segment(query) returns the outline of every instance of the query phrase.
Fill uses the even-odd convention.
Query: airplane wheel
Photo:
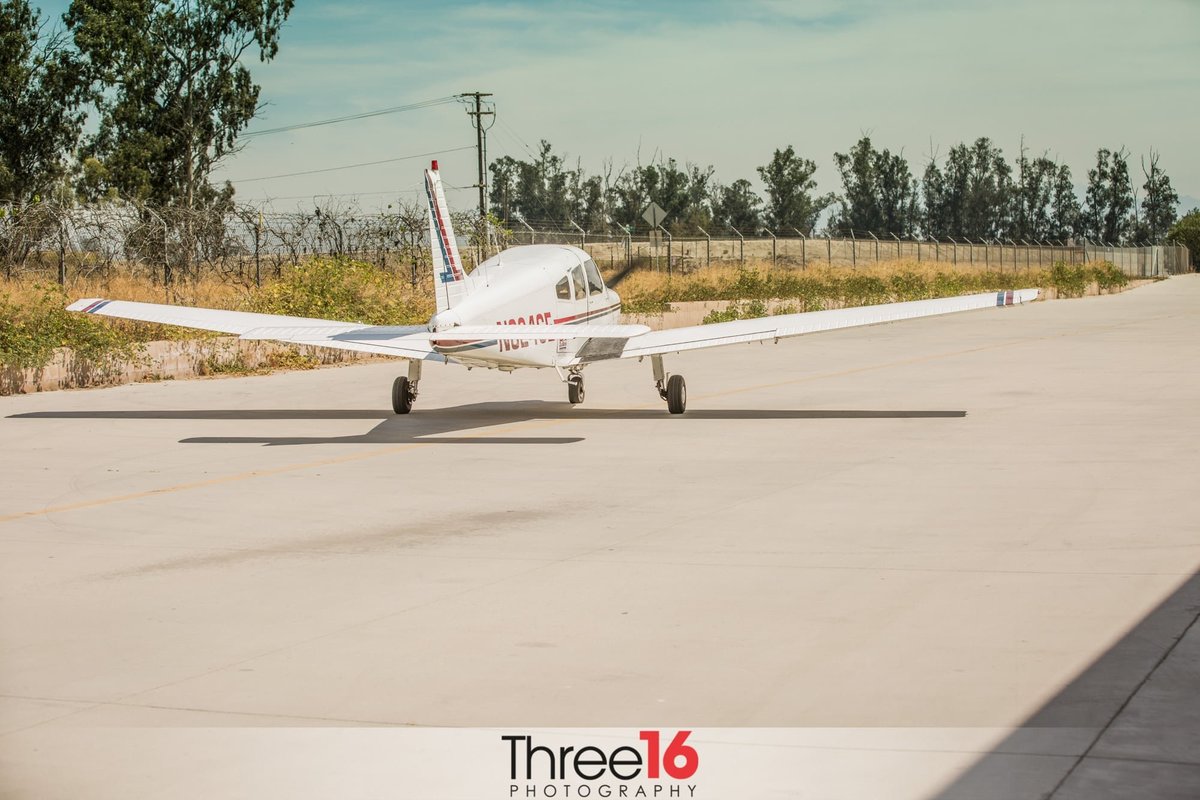
[[[568,382],[568,400],[573,405],[583,403],[585,396],[582,376],[573,376]]]
[[[396,414],[406,414],[410,412],[415,398],[409,379],[403,375],[395,379],[392,389],[392,405],[393,409]]]
[[[671,375],[667,384],[666,390],[668,409],[671,414],[680,414],[684,413],[686,406],[686,387],[684,379],[681,375]]]

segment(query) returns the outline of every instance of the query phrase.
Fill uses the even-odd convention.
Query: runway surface
[[[1197,569],[1200,564],[1200,276],[1184,276],[1115,296],[1042,303],[669,357],[666,367],[688,379],[689,412],[673,418],[654,394],[649,363],[599,364],[587,370],[587,405],[571,408],[554,372],[500,373],[428,366],[413,415],[395,418],[386,407],[399,362],[234,379],[184,381],[0,398],[0,775],[5,797],[153,795],[198,767],[182,756],[135,767],[121,747],[149,729],[225,726],[697,726],[943,729],[987,731],[921,760],[920,777],[892,796],[1109,796],[1200,796],[1200,695]],[[1063,734],[1010,752],[1004,736],[1040,725]]]

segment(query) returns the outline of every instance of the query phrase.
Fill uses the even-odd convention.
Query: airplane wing
[[[126,301],[94,299],[79,300],[68,306],[68,310],[91,314],[187,327],[232,334],[248,340],[269,340],[366,352],[414,359],[444,361],[445,357],[431,348],[434,344],[457,343],[467,340],[595,339],[622,342],[651,330],[645,325],[484,325],[459,326],[441,332],[431,332],[424,326],[375,326],[320,319]]]
[[[336,321],[268,314],[92,298],[80,300],[68,306],[68,310],[91,314],[199,329],[237,335],[243,338],[268,339],[300,344],[307,344],[414,359],[444,361],[443,357],[433,351],[427,339],[405,340],[406,335],[427,331],[424,326],[388,327],[389,336],[361,340],[346,335],[356,331],[379,327]],[[272,329],[281,331],[279,336],[253,336],[254,331]],[[304,338],[293,338],[286,335],[289,330],[305,331]]]
[[[617,355],[599,350],[594,358],[588,358],[586,354],[575,363],[612,358],[636,358],[748,342],[773,340],[837,329],[879,324],[901,320],[1030,302],[1037,298],[1039,290],[1035,288],[1011,291],[993,292],[964,296],[792,314],[655,331],[631,338]]]

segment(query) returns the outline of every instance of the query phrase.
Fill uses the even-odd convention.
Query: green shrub
[[[1089,269],[1083,266],[1071,265],[1061,262],[1054,264],[1050,272],[1050,285],[1057,289],[1059,296],[1064,297],[1081,297],[1085,292],[1091,277]]]
[[[80,358],[90,362],[102,372],[123,363],[135,362],[141,357],[142,347],[127,332],[113,325],[106,319],[66,311],[68,297],[57,285],[38,285],[31,298],[17,304],[8,294],[0,294],[0,364],[21,369],[42,369],[52,359],[55,349],[65,347],[72,348]]]
[[[259,312],[372,324],[389,325],[419,324],[428,320],[433,310],[430,299],[414,293],[408,282],[393,274],[366,263],[342,259],[317,259],[292,268],[279,280],[252,292],[245,302],[246,309]]]
[[[733,302],[724,310],[712,309],[702,320],[702,324],[708,324],[763,317],[768,315],[766,305],[763,301],[756,299],[745,303]]]
[[[1091,269],[1091,276],[1101,290],[1111,291],[1113,289],[1125,287],[1128,283],[1128,278],[1124,272],[1110,262],[1105,262],[1099,265],[1093,265]]]

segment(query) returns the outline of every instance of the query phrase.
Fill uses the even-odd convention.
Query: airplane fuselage
[[[564,245],[530,245],[510,248],[480,264],[467,278],[468,295],[452,307],[435,315],[430,322],[431,330],[450,333],[458,325],[542,325],[617,324],[622,303],[616,292],[606,287],[595,264],[587,253],[578,248]],[[450,360],[469,366],[478,366],[505,370],[526,367],[554,367],[575,357],[588,341],[579,339],[530,339],[499,341],[493,339],[465,338],[461,340],[439,340],[432,348]]]

